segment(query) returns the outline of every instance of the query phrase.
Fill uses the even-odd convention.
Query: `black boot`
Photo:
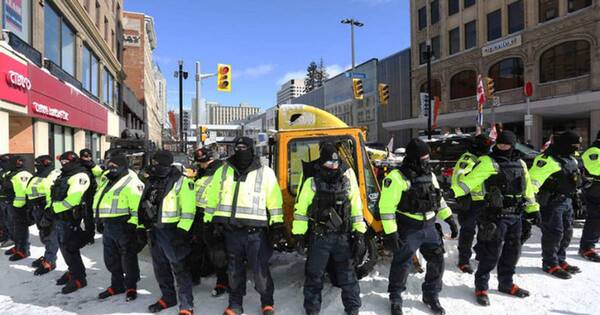
[[[62,294],[69,294],[76,291],[81,288],[82,288],[88,285],[85,279],[77,280],[79,279],[72,279],[61,289]]]
[[[126,294],[126,302],[132,301],[137,299],[137,290],[135,289],[127,289]]]
[[[561,279],[571,279],[571,274],[570,274],[559,266],[557,265],[553,267],[544,267],[543,270],[547,273]]]
[[[155,303],[148,306],[148,311],[152,313],[157,313],[165,309],[175,306],[175,303],[168,303],[163,299],[162,298],[155,302]]]
[[[579,267],[572,265],[571,265],[566,262],[564,262],[560,264],[560,266],[562,269],[570,274],[576,274],[581,273],[581,271]]]
[[[476,291],[475,294],[477,303],[482,306],[489,306],[490,304],[490,302],[487,291]]]
[[[34,275],[38,276],[39,275],[43,275],[55,269],[56,267],[56,265],[46,260],[44,260],[42,264],[34,271]]]
[[[498,291],[514,296],[521,298],[529,297],[530,293],[530,292],[517,286],[518,285],[513,284],[510,288],[499,288]]]
[[[593,249],[582,250],[581,248],[579,251],[579,255],[584,258],[590,261],[595,262],[600,262],[600,254],[599,256],[595,249],[591,248]]]
[[[31,266],[34,268],[39,268],[42,264],[46,260],[44,256],[41,257],[36,260],[32,262]]]
[[[13,255],[9,257],[9,261],[18,261],[23,259],[27,257],[29,257],[30,254],[27,252],[26,252],[19,250],[20,251],[16,251]]]
[[[12,246],[14,247],[12,247],[4,252],[5,255],[10,256],[14,255],[17,251],[16,247]]]
[[[114,295],[120,294],[125,292],[125,290],[123,289],[115,289],[111,287],[109,287],[104,291],[100,293],[99,292],[98,298],[101,299],[105,299]]]
[[[430,309],[434,314],[441,315],[445,315],[445,310],[441,305],[438,298],[436,297],[429,297],[423,296],[423,303],[430,308]]]
[[[66,285],[69,281],[71,279],[71,275],[70,272],[66,271],[56,282],[56,285],[60,286],[62,285]]]
[[[473,274],[474,272],[474,271],[470,264],[461,264],[463,265],[458,265],[459,270],[463,272],[464,273]]]
[[[391,304],[391,315],[403,315],[402,306],[401,304]]]

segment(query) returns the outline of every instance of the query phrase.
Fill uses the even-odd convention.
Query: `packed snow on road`
[[[497,283],[494,273],[490,282],[491,307],[481,307],[476,304],[473,295],[473,276],[461,273],[456,267],[456,240],[446,240],[446,270],[444,276],[444,287],[440,296],[442,305],[446,308],[447,314],[562,314],[569,315],[600,314],[600,264],[585,261],[576,254],[581,231],[580,227],[575,229],[575,235],[568,253],[569,262],[580,267],[583,272],[568,280],[560,280],[543,273],[541,269],[540,231],[534,228],[535,235],[524,245],[515,280],[518,285],[531,291],[531,297],[524,299],[513,298],[496,291]],[[127,303],[123,294],[100,301],[96,296],[109,285],[110,275],[103,264],[101,239],[98,235],[95,244],[85,247],[82,251],[88,275],[88,286],[72,294],[62,295],[54,282],[67,268],[61,257],[56,270],[44,276],[34,276],[30,263],[44,252],[37,236],[37,231],[32,227],[32,257],[15,263],[9,262],[7,258],[0,259],[0,268],[4,271],[0,285],[0,315],[35,314],[53,315],[58,314],[146,314],[147,306],[159,298],[160,291],[154,278],[150,258],[145,249],[140,259],[142,278],[138,285],[139,299]],[[278,314],[304,314],[302,289],[304,269],[304,258],[298,254],[275,254],[271,262],[276,289],[275,296],[275,307]],[[388,276],[390,257],[383,257],[372,273],[360,281],[362,301],[363,305],[360,314],[389,314],[389,303],[387,297]],[[202,283],[194,288],[195,314],[220,314],[227,305],[227,296],[212,298],[210,292],[215,282],[215,278],[205,278]],[[430,314],[421,301],[421,284],[425,274],[414,274],[409,277],[407,290],[404,295],[404,314]],[[344,314],[339,289],[326,285],[323,291],[323,304],[321,314]],[[259,314],[259,298],[250,283],[244,305],[246,314]],[[160,314],[177,314],[176,308],[170,308]]]

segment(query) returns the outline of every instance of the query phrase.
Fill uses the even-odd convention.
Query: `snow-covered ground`
[[[571,263],[580,267],[584,273],[575,276],[570,280],[558,280],[541,272],[539,232],[535,227],[535,235],[525,244],[515,279],[517,284],[531,291],[532,296],[522,300],[498,293],[495,289],[497,285],[494,273],[490,286],[491,307],[481,307],[475,304],[473,296],[473,276],[460,273],[455,266],[456,258],[456,241],[446,241],[447,258],[441,302],[449,314],[566,314],[571,315],[600,314],[600,265],[582,260],[576,253],[581,229],[577,227],[573,241],[568,253]],[[107,287],[110,276],[103,264],[101,240],[83,249],[84,260],[88,271],[88,286],[70,295],[60,295],[60,287],[55,286],[55,281],[67,267],[60,257],[57,270],[40,277],[34,275],[30,263],[44,252],[37,238],[37,231],[32,227],[32,257],[13,264],[4,257],[0,257],[0,314],[42,314],[46,315],[63,314],[144,314],[147,307],[161,295],[154,278],[150,259],[147,253],[141,257],[142,280],[138,285],[140,295],[136,301],[125,303],[123,294],[100,302],[96,295]],[[275,298],[277,314],[302,314],[303,258],[295,254],[276,254],[271,261],[276,289]],[[386,290],[390,258],[382,258],[372,275],[360,281],[363,304],[360,314],[390,314]],[[221,314],[227,303],[227,297],[212,298],[209,293],[214,283],[214,278],[208,278],[200,285],[194,288],[195,304],[195,314]],[[423,274],[410,275],[405,296],[404,314],[428,314],[428,309],[419,301]],[[343,314],[339,289],[326,285],[323,294],[322,314]],[[260,314],[258,296],[253,290],[253,285],[248,284],[249,291],[245,301],[245,312],[250,315]],[[160,314],[177,314],[175,307]]]

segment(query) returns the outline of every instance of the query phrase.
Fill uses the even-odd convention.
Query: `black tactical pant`
[[[82,260],[79,246],[73,246],[74,238],[78,238],[81,236],[77,231],[77,227],[72,222],[63,220],[56,220],[54,227],[56,230],[60,251],[68,267],[72,280],[85,280],[86,276],[85,267]]]
[[[12,226],[11,222],[12,222],[9,211],[8,206],[8,205],[4,200],[0,200],[0,230],[1,236],[3,240],[12,240]]]
[[[459,266],[469,264],[472,253],[472,247],[476,232],[477,223],[477,219],[481,210],[484,205],[484,201],[472,201],[470,205],[469,209],[465,209],[458,213],[458,219],[460,226],[460,231],[458,241],[458,247],[459,255],[458,264]]]
[[[551,268],[566,262],[566,250],[570,244],[573,233],[573,213],[572,202],[570,198],[564,198],[550,201],[547,206],[541,208],[542,224],[542,246],[543,268]]]
[[[116,291],[122,291],[126,289],[136,289],[136,285],[140,278],[140,273],[136,248],[136,226],[127,223],[125,219],[118,218],[108,219],[103,220],[104,227],[103,236],[103,246],[104,262],[106,267],[111,274],[111,287]]]
[[[321,292],[323,288],[324,275],[330,258],[333,262],[333,268],[332,272],[335,272],[336,284],[342,289],[342,301],[346,312],[359,309],[361,305],[360,292],[360,288],[353,264],[352,255],[352,250],[348,234],[333,233],[329,233],[324,235],[319,235],[311,234],[309,243],[305,268],[304,301],[304,307],[307,312],[319,312],[321,307]]]
[[[584,252],[595,247],[595,245],[600,239],[600,182],[595,182],[593,186],[583,191],[586,203],[586,220],[583,229],[580,245],[580,250]]]
[[[50,209],[45,209],[45,202],[36,202],[31,210],[32,215],[37,226],[39,232],[39,236],[40,240],[45,247],[44,258],[48,261],[54,264],[56,263],[57,255],[59,248],[57,234],[54,221],[50,221],[49,215],[44,213],[46,211],[53,211]],[[42,220],[45,225],[41,227]]]
[[[243,309],[243,298],[246,293],[246,262],[253,275],[255,290],[261,295],[261,306],[273,306],[274,302],[273,296],[274,290],[274,286],[269,267],[269,261],[273,253],[273,248],[269,241],[266,228],[256,228],[252,229],[244,228],[234,228],[225,232],[226,249],[228,254],[228,270],[229,286],[230,290],[229,295],[229,307],[238,311]]]
[[[167,304],[176,304],[178,296],[180,309],[193,309],[192,279],[186,263],[186,259],[190,252],[190,245],[178,239],[175,227],[163,228],[155,228],[150,229],[151,252],[155,277],[158,282],[163,298]],[[177,283],[177,292],[175,289],[175,279]]]
[[[510,289],[513,284],[513,277],[516,265],[520,257],[521,249],[521,243],[522,223],[520,215],[509,216],[495,220],[496,228],[496,234],[494,238],[489,240],[484,240],[478,236],[477,244],[475,246],[476,255],[479,263],[475,276],[475,287],[477,291],[484,291],[488,290],[488,284],[490,277],[490,273],[497,265],[497,272],[499,284],[499,288],[506,289]]]
[[[11,205],[7,205],[8,211],[10,214],[12,229],[12,238],[15,243],[15,247],[17,251],[20,251],[29,256],[29,250],[30,246],[29,239],[29,232],[28,215],[26,207],[17,208]]]
[[[424,223],[417,221],[413,221],[409,226],[398,222],[398,233],[402,243],[399,250],[394,253],[390,269],[388,291],[391,304],[402,304],[401,292],[406,291],[406,284],[412,257],[418,249],[427,262],[425,280],[422,286],[423,295],[428,297],[437,298],[442,288],[442,281],[444,270],[444,252],[442,240],[432,221]]]

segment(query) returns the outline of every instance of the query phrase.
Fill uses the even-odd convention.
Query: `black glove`
[[[97,219],[96,222],[96,230],[99,234],[103,234],[104,228],[103,221],[101,219]]]
[[[527,213],[525,213],[525,217],[526,221],[530,223],[532,225],[536,225],[540,224],[541,220],[541,215],[539,211],[535,211],[537,212]]]
[[[448,224],[451,231],[451,238],[454,239],[458,236],[458,227],[452,215],[445,220],[445,222]]]
[[[361,262],[364,255],[366,251],[366,247],[364,235],[363,233],[355,232],[353,232],[351,236],[352,254],[355,263]]]
[[[136,253],[138,253],[142,251],[148,242],[147,231],[144,229],[139,228],[139,229],[136,230]]]
[[[177,246],[186,245],[190,243],[190,236],[189,232],[184,230],[180,228],[176,228],[175,231],[176,231],[174,240],[173,241],[173,245]]]
[[[276,223],[272,225],[271,225],[269,229],[269,235],[270,241],[273,247],[277,247],[281,242],[286,240],[285,229],[285,227],[283,223]]]
[[[479,225],[478,235],[479,237],[482,241],[490,241],[495,239],[497,234],[497,227],[495,223],[491,222],[484,222]]]
[[[444,190],[443,195],[446,200],[452,199],[456,199],[455,194],[453,190],[454,189],[447,189],[449,190]]]
[[[522,232],[520,241],[522,246],[531,236],[533,234],[531,233],[532,227],[531,223],[529,221],[525,220],[523,220],[522,223]]]
[[[305,248],[306,244],[305,239],[305,235],[296,235],[298,234],[294,235],[293,236],[295,246],[295,250],[300,254],[304,255],[305,253]]]
[[[388,251],[395,252],[400,250],[401,246],[401,242],[397,233],[395,231],[394,233],[383,235],[383,240],[384,248],[388,250]]]

